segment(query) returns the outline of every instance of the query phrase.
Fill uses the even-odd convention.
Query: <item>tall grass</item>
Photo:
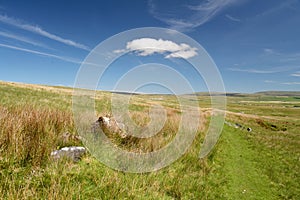
[[[129,111],[128,115],[131,119],[134,126],[129,128],[126,132],[127,137],[121,137],[121,135],[115,133],[108,128],[103,128],[104,133],[110,138],[113,143],[127,151],[143,153],[156,151],[164,147],[170,143],[178,133],[180,125],[182,119],[182,115],[180,111],[165,107],[166,111],[166,121],[164,122],[157,120],[151,126],[153,127],[148,127],[152,119],[151,118],[148,112],[133,111]],[[207,118],[210,116],[210,112],[201,112],[197,132],[205,132],[208,122]],[[193,121],[192,119],[197,116],[190,114],[186,120],[187,121]],[[154,114],[153,118],[158,117],[159,120],[161,117]],[[113,117],[112,120],[116,120]],[[134,135],[131,133],[134,132]],[[139,136],[144,135],[141,137]]]
[[[52,108],[40,108],[30,105],[22,106],[0,107],[0,199],[79,199],[84,198],[116,199],[126,198],[131,199],[136,197],[146,199],[153,198],[178,199],[184,196],[194,197],[201,196],[201,194],[194,194],[193,192],[204,188],[205,184],[198,184],[209,168],[205,161],[197,162],[197,151],[195,145],[191,152],[194,156],[184,157],[175,166],[158,172],[141,175],[133,174],[124,174],[114,171],[98,162],[91,157],[84,158],[82,162],[75,164],[67,160],[59,162],[53,162],[49,157],[51,151],[64,145],[77,145],[78,141],[71,139],[66,143],[63,135],[67,132],[75,134],[74,126],[71,113]],[[175,134],[176,130],[175,125],[178,121],[179,114],[175,112],[169,112],[169,120],[167,121],[163,130],[157,137],[151,139],[135,141],[127,138],[126,144],[123,144],[126,150],[142,148],[146,151],[152,151],[162,145],[166,142],[166,136],[163,132]],[[179,177],[185,171],[192,172],[194,181],[190,182],[190,176]],[[147,118],[148,114],[135,114],[135,120],[142,117]],[[189,165],[188,163],[196,161],[195,165]],[[199,148],[199,141],[197,145]]]
[[[58,146],[65,145],[66,139],[62,137],[63,133],[69,132],[70,133],[74,133],[74,128],[71,114],[69,113],[54,109],[44,108],[36,108],[27,104],[26,106],[2,107],[0,105],[0,152],[1,156],[7,158],[13,163],[28,164],[35,166],[41,166],[48,158],[51,150],[56,149]]]
[[[71,113],[51,108],[39,108],[29,105],[23,106],[14,106],[6,107],[0,106],[0,199],[25,199],[40,198],[42,194],[43,198],[57,199],[59,194],[60,198],[70,195],[61,191],[56,191],[58,187],[63,186],[61,178],[56,177],[49,179],[49,173],[54,170],[62,170],[61,167],[67,167],[66,163],[54,163],[49,156],[51,151],[66,145],[77,145],[81,142],[75,139],[77,138],[72,136],[75,132]],[[43,171],[49,167],[52,169],[47,174]],[[45,187],[46,183],[50,187]]]

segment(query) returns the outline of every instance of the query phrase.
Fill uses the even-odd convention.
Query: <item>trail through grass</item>
[[[221,148],[222,148],[221,153],[219,156],[223,158],[224,165],[222,170],[224,175],[227,177],[227,184],[224,189],[224,195],[226,199],[275,199],[276,197],[274,191],[269,187],[270,181],[260,168],[258,163],[254,160],[257,156],[258,152],[254,150],[252,144],[248,141],[246,136],[247,132],[243,131],[233,128],[226,128],[223,133],[224,143]]]

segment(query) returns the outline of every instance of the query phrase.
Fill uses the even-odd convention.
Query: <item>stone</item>
[[[68,158],[74,161],[74,162],[78,162],[81,158],[87,151],[85,147],[77,146],[72,146],[70,147],[64,147],[58,150],[52,151],[51,153],[51,157],[55,160],[59,160],[63,158]]]

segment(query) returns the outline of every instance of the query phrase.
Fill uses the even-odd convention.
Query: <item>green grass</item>
[[[250,133],[243,129],[238,129],[225,125],[219,141],[211,153],[205,159],[199,159],[199,152],[209,120],[210,112],[205,112],[202,116],[203,120],[199,127],[197,135],[191,147],[180,159],[163,169],[155,172],[138,174],[126,173],[116,171],[104,165],[88,154],[82,160],[77,163],[67,160],[55,162],[49,158],[51,151],[64,146],[82,145],[75,137],[64,138],[63,134],[67,132],[74,136],[78,134],[73,122],[72,105],[72,92],[69,88],[59,87],[34,87],[0,82],[0,199],[198,199],[300,199],[300,132],[300,119],[299,109],[293,105],[300,105],[298,98],[292,97],[253,95],[241,97],[229,97],[227,120],[254,129]],[[176,97],[170,95],[164,96],[158,95],[134,95],[131,99],[129,108],[133,120],[142,126],[150,122],[146,113],[153,103],[159,103],[167,108],[169,120],[163,130],[155,138],[140,140],[129,140],[125,143],[121,144],[123,148],[134,151],[138,149],[148,151],[159,149],[171,139],[180,114]],[[98,114],[109,113],[111,93],[106,92],[96,92],[96,109]],[[211,100],[206,96],[198,96],[200,108],[208,108]],[[195,100],[186,98],[186,104]],[[279,101],[275,102],[262,103],[262,101]]]
[[[275,188],[270,187],[271,182],[267,176],[263,173],[264,166],[261,166],[261,163],[257,162],[257,157],[259,156],[255,150],[257,148],[249,142],[241,132],[234,128],[228,128],[226,127],[223,133],[223,142],[222,146],[224,147],[221,151],[219,156],[223,157],[222,161],[223,165],[220,171],[220,175],[225,176],[227,184],[224,187],[224,197],[227,199],[274,199],[278,198],[278,196]]]
[[[31,105],[37,107],[41,107],[54,108],[62,110],[71,110],[71,104],[72,102],[71,95],[72,94],[51,92],[44,89],[33,88],[27,87],[26,88],[18,87],[10,85],[0,82],[0,90],[1,102],[1,106],[23,106],[29,103]]]

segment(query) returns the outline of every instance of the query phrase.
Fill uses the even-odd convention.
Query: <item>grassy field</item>
[[[212,152],[205,159],[199,159],[199,153],[208,125],[210,114],[210,97],[203,95],[198,96],[202,119],[195,140],[187,152],[178,160],[169,166],[156,172],[137,174],[119,172],[109,168],[98,161],[89,154],[85,155],[82,160],[76,163],[67,159],[55,162],[50,158],[50,151],[66,146],[83,145],[76,137],[78,133],[74,125],[72,110],[72,88],[41,86],[0,82],[0,199],[198,199],[300,199],[300,103],[299,94],[275,93],[277,92],[231,96],[227,98],[226,123],[219,140]],[[130,102],[130,115],[137,124],[144,126],[149,120],[148,112],[150,106],[155,103],[163,105],[167,111],[168,120],[163,128],[155,137],[148,139],[132,139],[125,142],[115,141],[117,145],[129,150],[135,151],[139,150],[147,152],[156,150],[167,144],[174,136],[180,114],[176,97],[169,95],[133,95]],[[98,91],[95,97],[97,114],[109,113],[111,93]],[[242,126],[238,128],[229,125],[237,123]],[[251,127],[253,131],[247,132],[246,127]],[[67,132],[69,137],[65,138]]]

